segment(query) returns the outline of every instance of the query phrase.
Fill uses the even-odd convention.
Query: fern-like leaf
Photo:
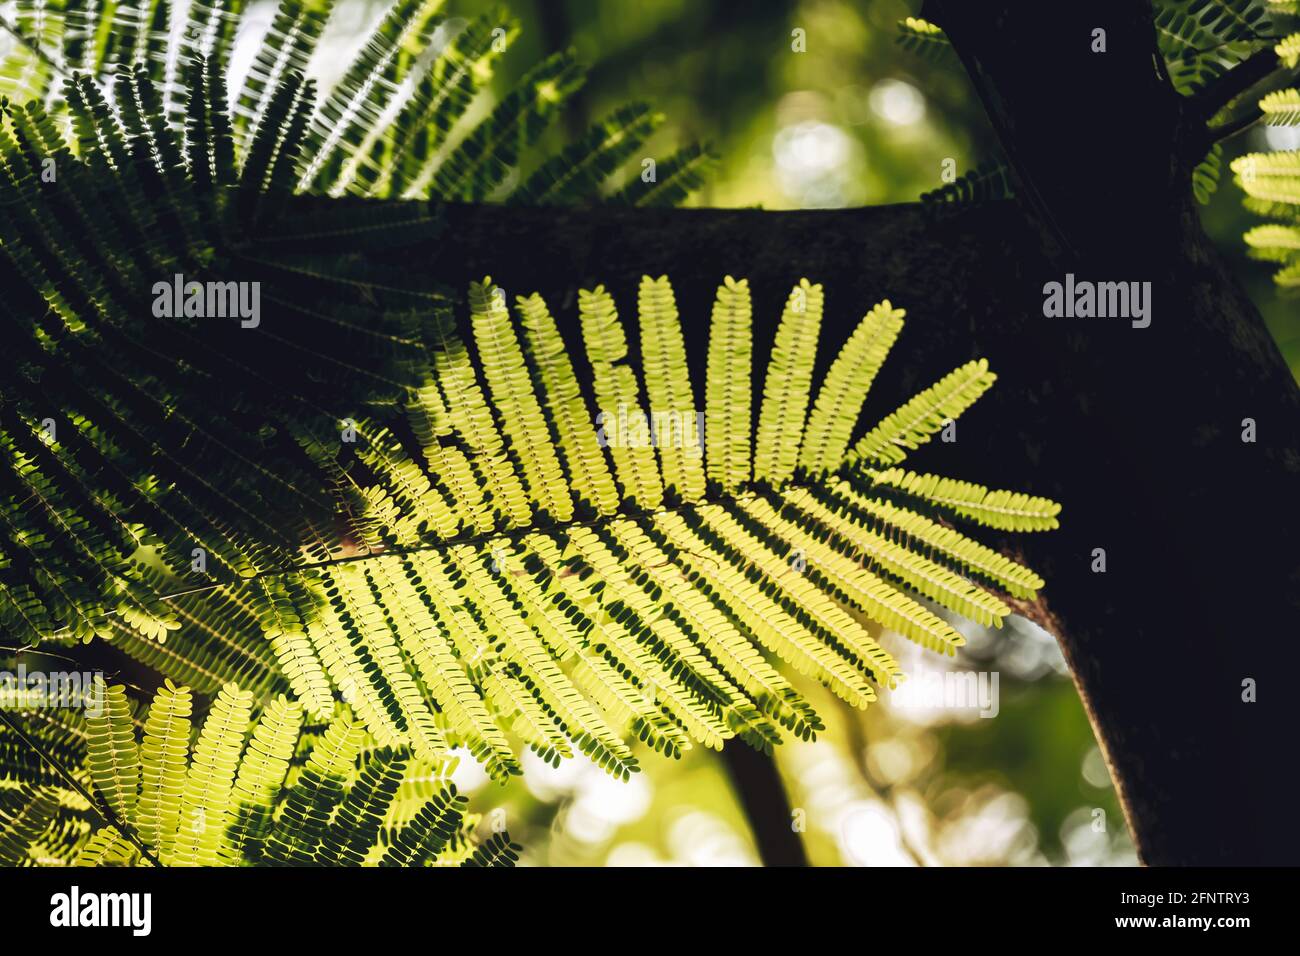
[[[640,177],[612,196],[612,202],[645,207],[676,206],[703,186],[709,173],[716,164],[716,159],[704,144],[691,144],[679,150],[653,167],[643,164]]]
[[[135,730],[124,689],[120,686],[107,687],[101,676],[97,676],[92,691],[96,706],[87,710],[86,719],[88,747],[87,761],[95,788],[120,821],[129,821],[134,818],[140,785],[139,770],[139,755],[135,738]]]
[[[931,436],[959,416],[992,385],[996,377],[988,368],[988,361],[980,359],[967,363],[920,393],[885,418],[859,440],[850,453],[850,461],[868,460],[895,464],[905,460],[908,450],[912,450],[929,441]]]
[[[950,64],[958,62],[958,58],[950,42],[940,27],[921,18],[908,17],[897,23],[898,33],[896,41],[902,48],[921,57],[929,62],[937,64]]]
[[[805,279],[791,291],[782,315],[765,384],[756,437],[753,478],[776,485],[784,484],[793,475],[798,459],[812,383],[812,376],[823,309],[823,289]]]
[[[942,211],[960,208],[966,204],[1001,200],[1011,198],[1014,194],[1009,166],[1003,163],[988,163],[957,177],[954,181],[921,196],[921,201],[935,210]]]
[[[190,738],[190,715],[192,711],[192,696],[187,688],[174,686],[169,679],[158,691],[149,710],[140,747],[141,790],[137,808],[136,825],[141,837],[166,863],[175,844],[182,813]]]
[[[1287,126],[1300,125],[1300,90],[1290,88],[1274,91],[1265,95],[1259,102],[1259,106],[1264,115],[1264,121],[1270,126]]]

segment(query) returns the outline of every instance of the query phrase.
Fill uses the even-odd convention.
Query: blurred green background
[[[918,12],[918,0],[636,0],[513,0],[507,4],[523,28],[496,72],[495,90],[506,90],[545,54],[573,45],[592,70],[587,85],[544,147],[556,147],[620,104],[641,99],[667,115],[646,154],[665,157],[680,145],[704,140],[720,159],[714,178],[692,204],[780,209],[911,202],[941,184],[941,165],[951,157],[960,174],[999,156],[992,132],[960,66],[932,66],[896,45],[896,22]],[[895,695],[865,714],[849,711],[818,686],[804,687],[829,724],[819,742],[784,746],[776,757],[813,863],[825,865],[1130,865],[1137,862],[1107,772],[1053,637],[1030,623],[1015,619],[999,633],[956,621],[970,643],[954,661],[919,656],[904,641],[884,639],[919,689],[910,700]],[[531,757],[525,778],[501,789],[464,760],[456,778],[478,809],[496,813],[526,847],[526,864],[756,864],[758,855],[723,766],[715,753],[696,750],[680,761],[643,754],[644,772],[621,784],[581,758],[554,769]],[[1270,282],[1271,266],[1247,259],[1240,236],[1253,223],[1227,173],[1203,220],[1261,307],[1292,369],[1300,373],[1300,312]],[[995,706],[954,706],[950,669],[997,678]],[[1300,146],[1300,129],[1258,129],[1225,144],[1225,164],[1242,151]],[[360,0],[333,27],[360,40],[382,4]],[[486,0],[447,0],[448,14],[467,18],[490,7]],[[795,30],[803,31],[804,52],[794,52]]]

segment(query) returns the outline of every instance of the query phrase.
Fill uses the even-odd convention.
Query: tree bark
[[[1300,408],[1295,383],[1251,302],[1200,228],[1189,190],[1190,174],[1205,146],[1208,98],[1184,99],[1172,89],[1159,58],[1149,3],[1115,0],[1055,8],[1049,24],[1039,21],[1041,6],[1018,0],[979,5],[927,0],[925,11],[947,32],[984,100],[1038,228],[1060,242],[1044,280],[1072,271],[1086,279],[1151,281],[1155,314],[1149,329],[1113,327],[1106,336],[1056,323],[1056,342],[1044,341],[1045,356],[1090,393],[1080,426],[1090,422],[1104,446],[1052,455],[1052,469],[1084,466],[1088,457],[1135,469],[1114,499],[1101,490],[1117,483],[1093,469],[1087,531],[1112,562],[1106,576],[1093,575],[1091,608],[1077,606],[1053,588],[1071,632],[1063,645],[1099,737],[1109,754],[1144,860],[1153,863],[1295,862],[1300,859],[1300,828],[1273,768],[1287,759],[1280,745],[1294,706],[1277,698],[1289,691],[1276,679],[1293,647],[1300,593],[1295,546]],[[1242,440],[1247,418],[1270,433],[1251,444]],[[1269,708],[1242,699],[1249,681]],[[1091,341],[1073,349],[1070,338],[1083,333]]]
[[[1190,199],[1188,145],[1204,130],[1155,65],[1149,4],[1108,2],[1053,8],[1050,25],[1040,20],[1041,5],[934,3],[926,6],[960,50],[1015,168],[1022,202],[988,204],[939,221],[915,205],[831,211],[572,209],[448,206],[443,236],[382,253],[394,271],[423,270],[454,289],[489,274],[510,293],[543,292],[575,348],[576,290],[603,282],[628,312],[641,274],[670,274],[686,327],[693,380],[701,381],[712,292],[725,274],[749,277],[754,292],[756,368],[762,368],[788,288],[802,276],[826,284],[828,313],[817,363],[824,369],[863,311],[885,296],[908,310],[908,325],[872,392],[867,414],[882,414],[962,361],[985,355],[1001,377],[998,386],[962,418],[956,444],[933,444],[910,457],[909,467],[1052,496],[1064,504],[1060,531],[1004,540],[1047,578],[1046,606],[1030,611],[1053,625],[1109,765],[1141,857],[1151,865],[1300,862],[1300,833],[1282,771],[1295,754],[1281,743],[1296,718],[1288,667],[1300,626],[1300,579],[1295,546],[1300,467],[1300,393],[1253,305],[1200,228]],[[1121,318],[1046,318],[1043,285],[1071,273],[1090,281],[1151,281],[1152,322],[1142,329]],[[1094,27],[1106,29],[1106,53],[1091,53]],[[1256,422],[1257,441],[1241,440],[1246,417]],[[1106,572],[1093,571],[1097,548],[1105,550]],[[1243,682],[1254,681],[1258,702],[1246,702]],[[320,201],[297,200],[304,216]]]
[[[806,850],[795,824],[792,808],[782,780],[777,762],[773,756],[759,751],[738,740],[732,740],[725,745],[722,752],[722,760],[748,823],[763,866],[803,867],[808,865]]]

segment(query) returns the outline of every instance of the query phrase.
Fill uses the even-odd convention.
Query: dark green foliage
[[[34,861],[30,856],[30,849],[51,823],[58,806],[58,791],[52,787],[22,787],[18,789],[0,792],[0,866],[10,866],[31,865]]]
[[[478,847],[470,858],[462,863],[461,867],[511,867],[517,860],[521,848],[510,841],[508,834],[502,833],[493,836]]]
[[[989,163],[981,166],[956,178],[953,182],[931,192],[922,195],[921,201],[931,205],[933,210],[942,211],[946,207],[961,204],[1009,199],[1014,195],[1009,167],[1001,163]]]
[[[645,104],[633,103],[620,108],[607,118],[593,126],[583,138],[566,148],[538,169],[513,195],[520,202],[542,205],[572,201],[596,195],[600,187],[644,142],[662,121],[662,115],[654,112]]]
[[[1222,171],[1222,158],[1223,154],[1222,145],[1215,143],[1205,157],[1194,169],[1192,175],[1192,181],[1193,191],[1197,201],[1203,205],[1208,204],[1219,185]]]
[[[692,144],[679,150],[653,169],[653,178],[649,168],[643,166],[641,178],[633,181],[613,197],[613,201],[640,206],[671,206],[679,204],[688,196],[702,186],[715,163],[715,159],[705,145]]]

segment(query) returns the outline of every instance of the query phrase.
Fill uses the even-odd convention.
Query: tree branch
[[[1226,123],[1207,128],[1207,149],[1214,144],[1228,140],[1248,130],[1263,119],[1263,113],[1256,107],[1249,112],[1236,119]]]
[[[1192,98],[1194,109],[1207,123],[1222,109],[1238,96],[1282,68],[1275,51],[1271,45],[1257,51],[1215,81],[1196,93]]]
[[[808,861],[803,843],[793,824],[793,813],[774,756],[759,751],[740,740],[732,739],[722,749],[722,759],[747,819],[763,866],[805,867]]]

